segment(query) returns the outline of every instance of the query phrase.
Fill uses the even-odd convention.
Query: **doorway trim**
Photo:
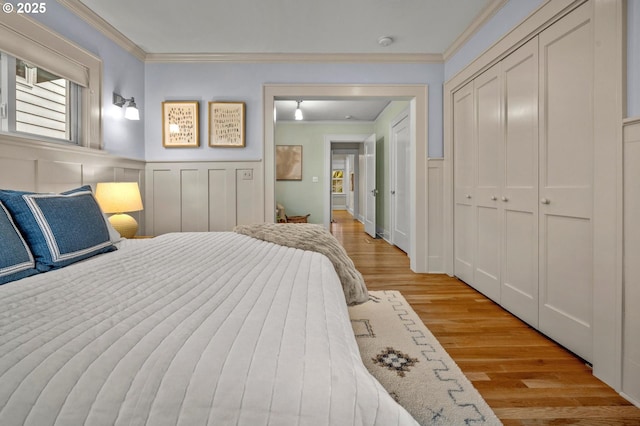
[[[410,165],[411,171],[411,183],[410,187],[411,201],[410,226],[414,237],[411,242],[410,268],[415,272],[428,272],[428,234],[427,230],[428,194],[427,154],[428,150],[428,86],[423,84],[412,85],[325,84],[264,84],[263,90],[264,148],[264,219],[268,222],[275,222],[275,100],[302,97],[315,97],[319,99],[346,98],[385,98],[410,100],[410,115],[415,133],[412,138],[415,142],[411,147],[412,161]]]
[[[370,134],[326,134],[324,137],[324,164],[323,171],[325,179],[325,183],[323,193],[323,205],[324,219],[323,224],[328,230],[330,224],[332,203],[331,202],[331,183],[328,177],[331,175],[332,169],[332,162],[331,158],[332,154],[332,143],[340,144],[341,143],[362,143]]]

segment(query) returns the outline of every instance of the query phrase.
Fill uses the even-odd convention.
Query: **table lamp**
[[[97,184],[95,196],[100,206],[104,213],[114,213],[109,218],[110,223],[120,234],[123,238],[130,238],[134,237],[138,229],[138,224],[134,218],[125,212],[130,212],[144,210],[138,185],[136,182],[103,182]]]

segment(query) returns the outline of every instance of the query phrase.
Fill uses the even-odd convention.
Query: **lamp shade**
[[[135,121],[140,120],[139,111],[135,105],[135,104],[126,107],[125,112],[125,118]]]
[[[136,182],[104,182],[97,184],[95,197],[104,213],[120,213],[144,210],[138,185]]]

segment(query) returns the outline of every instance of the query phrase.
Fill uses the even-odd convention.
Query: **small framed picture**
[[[219,102],[209,102],[209,147],[245,147],[245,102]]]
[[[200,146],[199,133],[199,101],[166,101],[162,103],[163,147],[168,148],[196,148]]]
[[[302,180],[302,145],[276,145],[276,180]]]

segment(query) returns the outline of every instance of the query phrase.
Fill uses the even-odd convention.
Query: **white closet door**
[[[539,234],[540,330],[586,360],[591,360],[593,348],[592,340],[593,270],[594,266],[592,221],[594,144],[593,139],[593,28],[590,5],[587,3],[540,34],[540,145]]]
[[[475,155],[474,130],[475,126],[473,92],[473,81],[454,93],[453,120],[454,176],[454,272],[457,277],[469,284],[473,283],[474,243],[475,228],[474,219],[474,169]]]
[[[503,146],[504,170],[503,186],[500,197],[500,204],[503,210],[502,270],[501,305],[534,327],[538,327],[538,126],[538,39],[534,38],[502,61],[505,142]]]
[[[410,247],[410,195],[409,191],[410,183],[410,168],[409,166],[411,158],[410,131],[410,121],[408,113],[394,123],[391,129],[392,173],[393,188],[391,192],[391,200],[392,218],[391,223],[392,231],[391,235],[393,244],[408,254]]]
[[[378,193],[376,179],[376,137],[374,133],[364,140],[365,162],[365,184],[366,188],[365,203],[365,224],[365,232],[373,238],[376,238],[377,223],[376,220],[376,211],[377,207],[376,198]]]
[[[500,263],[501,207],[505,199],[500,197],[504,164],[502,157],[503,134],[500,69],[502,64],[497,64],[485,72],[474,80],[474,96],[476,104],[476,165],[475,208],[474,212],[476,225],[474,276],[471,285],[479,291],[500,304]]]

